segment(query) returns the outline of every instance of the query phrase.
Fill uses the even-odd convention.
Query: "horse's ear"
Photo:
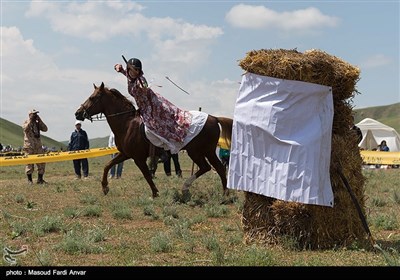
[[[103,90],[104,88],[104,82],[102,82],[100,86],[100,90]]]
[[[96,85],[93,83],[94,89],[97,89]]]

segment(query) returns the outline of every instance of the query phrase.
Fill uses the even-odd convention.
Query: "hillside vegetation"
[[[355,109],[355,124],[366,118],[371,118],[383,123],[394,128],[398,132],[400,133],[400,102],[391,105],[371,107],[362,109]],[[22,146],[23,142],[23,132],[21,126],[0,118],[0,143],[7,145],[11,145],[14,147]],[[55,147],[58,149],[61,147],[65,148],[68,143],[68,140],[59,142],[45,136],[42,136],[43,145],[50,147]],[[108,134],[107,136],[98,138],[90,139],[90,147],[95,148],[108,146]]]
[[[15,149],[23,145],[23,133],[22,126],[11,122],[0,117],[0,142],[3,146],[10,145]],[[42,144],[50,148],[54,147],[58,150],[62,149],[64,150],[66,149],[66,145],[53,139],[43,135],[41,135]]]
[[[391,105],[371,107],[362,109],[358,109],[354,110],[355,114],[355,122],[357,123],[366,118],[371,118],[376,120],[384,124],[394,128],[396,131],[400,133],[400,102]]]

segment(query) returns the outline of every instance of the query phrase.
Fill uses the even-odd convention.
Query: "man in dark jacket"
[[[68,146],[68,151],[73,151],[89,149],[89,140],[86,131],[84,131],[81,127],[81,122],[76,120],[75,125],[75,130],[72,132]],[[76,179],[81,179],[81,175],[82,175],[81,171],[82,169],[84,179],[85,178],[87,178],[89,174],[89,170],[88,159],[86,158],[80,158],[82,159],[77,159],[73,160],[73,164],[75,173],[76,175]]]

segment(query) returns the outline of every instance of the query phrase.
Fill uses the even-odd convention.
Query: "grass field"
[[[47,163],[45,178],[47,185],[27,185],[23,166],[0,167],[0,249],[6,248],[16,251],[27,245],[28,251],[15,257],[16,265],[23,266],[389,266],[400,266],[400,169],[364,170],[368,182],[365,187],[368,225],[379,248],[364,248],[355,243],[349,248],[337,248],[330,250],[298,250],[292,240],[282,246],[271,246],[245,243],[241,223],[241,214],[244,198],[244,193],[234,192],[234,203],[222,205],[222,188],[217,174],[210,172],[194,182],[191,191],[192,197],[189,203],[181,203],[181,184],[191,175],[192,163],[186,155],[181,153],[180,158],[183,171],[183,179],[175,176],[166,177],[160,164],[157,171],[155,182],[160,192],[160,197],[151,200],[151,191],[140,172],[131,160],[125,162],[122,178],[110,181],[110,193],[105,197],[102,192],[100,181],[104,164],[109,160],[108,156],[90,159],[90,176],[88,180],[74,180],[72,162]],[[9,266],[3,254],[2,265]]]

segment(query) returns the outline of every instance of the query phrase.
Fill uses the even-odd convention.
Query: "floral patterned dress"
[[[147,87],[146,79],[143,76],[136,79],[130,79],[128,76],[128,92],[135,100],[140,110],[144,122],[148,129],[169,141],[183,142],[187,134],[187,132],[192,120],[192,114],[188,111],[182,110],[160,95],[152,90],[153,89]]]

